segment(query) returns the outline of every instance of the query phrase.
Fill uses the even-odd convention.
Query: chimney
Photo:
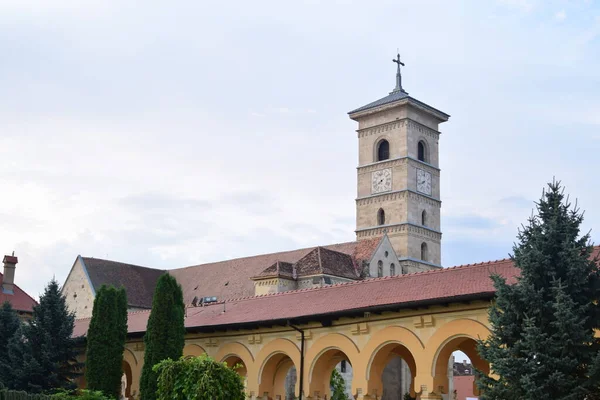
[[[3,274],[2,291],[8,294],[13,294],[15,269],[18,262],[18,258],[14,256],[14,251],[12,256],[8,255],[5,255],[3,260],[4,266]]]

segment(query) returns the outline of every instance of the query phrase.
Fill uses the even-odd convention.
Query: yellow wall
[[[304,398],[308,400],[329,397],[329,378],[331,371],[340,360],[345,359],[352,365],[354,376],[351,388],[357,399],[373,399],[381,397],[382,391],[381,375],[386,364],[393,357],[399,355],[408,363],[413,379],[413,393],[418,393],[420,399],[441,399],[441,394],[447,392],[447,371],[448,359],[453,351],[460,350],[467,354],[476,367],[487,369],[487,365],[479,359],[475,350],[475,339],[486,338],[489,334],[487,314],[488,302],[476,302],[468,304],[453,304],[422,309],[368,315],[358,318],[344,318],[337,320],[328,328],[316,323],[301,326],[305,331]],[[250,399],[285,399],[283,381],[292,364],[300,372],[300,334],[288,327],[280,326],[253,330],[231,331],[214,334],[190,334],[186,337],[185,356],[194,356],[205,353],[219,361],[244,364],[241,374],[245,376],[247,392]],[[131,384],[128,392],[133,398],[139,391],[139,379],[143,362],[143,341],[139,339],[127,342],[126,360],[132,371]],[[296,396],[299,392],[299,378],[296,386]]]

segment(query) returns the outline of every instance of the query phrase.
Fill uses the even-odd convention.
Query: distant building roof
[[[376,309],[398,309],[404,307],[423,306],[463,300],[488,299],[494,295],[495,291],[490,275],[497,274],[506,277],[510,283],[514,283],[519,272],[510,259],[417,273],[338,284],[314,289],[306,289],[231,300],[227,301],[225,313],[221,303],[202,307],[188,308],[185,323],[187,328],[211,330],[232,327],[251,327],[266,323],[272,324],[276,321],[295,320],[314,320],[320,318],[329,318]],[[129,312],[128,327],[129,333],[144,333],[150,311]],[[86,335],[90,319],[81,319],[76,321],[74,336]]]
[[[129,306],[141,308],[151,308],[154,291],[158,277],[164,273],[164,270],[155,269],[113,261],[87,257],[82,257],[83,261],[91,282],[95,291],[99,290],[103,284],[126,288],[128,301]]]
[[[20,312],[31,313],[33,312],[33,306],[37,304],[36,300],[21,289],[18,285],[14,284],[13,290],[13,294],[4,293],[1,288],[3,280],[3,275],[4,274],[0,273],[0,305],[7,301],[11,304],[14,309]]]

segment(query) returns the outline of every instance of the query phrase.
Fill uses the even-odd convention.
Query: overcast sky
[[[347,112],[386,95],[395,85],[395,65],[390,61],[399,47],[404,63],[403,86],[414,97],[452,115],[441,127],[440,156],[442,195],[443,265],[448,266],[507,257],[520,224],[525,222],[546,183],[556,175],[586,211],[585,229],[600,229],[598,174],[600,142],[600,2],[515,0],[455,2],[445,1],[205,1],[133,2],[129,1],[1,0],[0,5],[0,250],[20,257],[15,279],[20,286],[36,297],[53,275],[62,283],[78,254],[161,268],[173,268],[230,258],[354,240],[357,151],[356,123],[348,118]]]

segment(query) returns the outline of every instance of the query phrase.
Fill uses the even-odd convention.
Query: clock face
[[[428,195],[431,195],[432,191],[431,186],[431,175],[429,172],[419,169],[417,169],[417,191]]]
[[[392,188],[392,174],[391,169],[386,169],[380,170],[372,172],[372,193],[378,193],[390,191]]]

